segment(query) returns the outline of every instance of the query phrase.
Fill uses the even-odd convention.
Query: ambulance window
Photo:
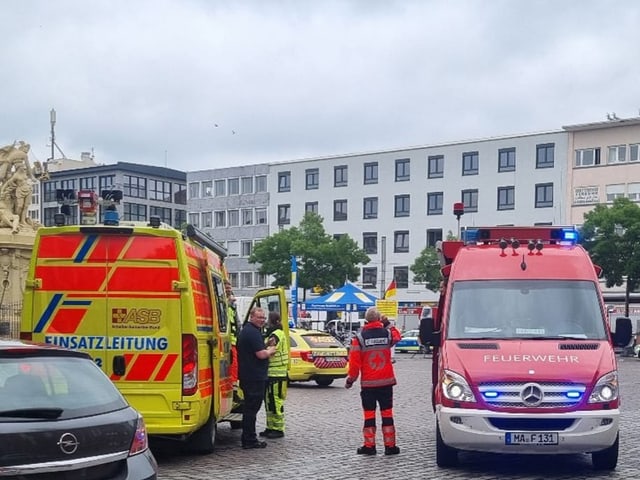
[[[217,314],[218,321],[219,325],[218,327],[220,332],[226,332],[228,323],[227,318],[227,306],[225,300],[226,296],[223,283],[221,279],[212,274],[212,283],[215,293],[215,303]]]

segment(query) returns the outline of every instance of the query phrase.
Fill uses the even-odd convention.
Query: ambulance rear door
[[[181,412],[171,407],[181,402],[182,377],[181,372],[182,324],[181,296],[186,290],[181,282],[176,243],[176,232],[171,230],[157,230],[141,232],[137,230],[130,235],[109,236],[103,252],[107,259],[108,273],[102,287],[106,294],[106,342],[105,371],[131,404],[142,413],[150,433],[171,433],[172,426],[181,423]]]

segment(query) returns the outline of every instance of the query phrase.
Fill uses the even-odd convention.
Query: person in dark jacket
[[[239,383],[244,395],[244,403],[241,440],[243,448],[266,448],[266,442],[259,441],[256,434],[256,416],[261,407],[265,395],[268,377],[269,359],[276,353],[276,347],[272,345],[265,347],[262,330],[266,320],[266,315],[264,309],[256,307],[251,310],[249,321],[243,327],[239,334],[237,341],[237,348],[239,364]]]
[[[400,450],[396,443],[396,435],[393,414],[393,386],[396,382],[391,356],[391,347],[400,340],[401,336],[398,330],[387,321],[383,323],[381,313],[374,307],[370,307],[365,314],[365,324],[352,340],[349,355],[349,371],[345,384],[345,388],[351,388],[356,380],[360,377],[362,406],[364,415],[364,425],[363,430],[364,444],[356,450],[358,454],[376,455],[376,408],[379,404],[382,422],[383,443],[385,447],[385,455],[399,454]]]

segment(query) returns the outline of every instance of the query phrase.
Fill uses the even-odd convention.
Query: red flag
[[[397,294],[396,283],[394,278],[388,286],[384,294],[384,299],[392,299],[396,297]]]

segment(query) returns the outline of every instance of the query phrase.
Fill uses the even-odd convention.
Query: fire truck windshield
[[[446,335],[448,339],[527,338],[535,339],[556,338],[603,340],[607,338],[603,316],[598,299],[597,286],[590,281],[538,280],[484,280],[480,281],[458,281],[453,286],[449,308]]]

